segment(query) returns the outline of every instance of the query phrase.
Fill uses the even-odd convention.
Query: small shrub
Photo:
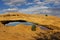
[[[44,16],[49,16],[47,14]]]
[[[36,25],[32,25],[32,26],[31,30],[34,31],[36,31]]]

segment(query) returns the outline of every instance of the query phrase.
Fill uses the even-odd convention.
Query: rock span
[[[51,29],[59,29],[60,31],[60,18],[58,18],[54,16],[49,16],[41,15],[29,14],[25,14],[17,12],[8,12],[4,14],[1,14],[0,17],[0,22],[4,24],[11,22],[17,21],[22,22],[31,22],[39,25],[44,26]]]

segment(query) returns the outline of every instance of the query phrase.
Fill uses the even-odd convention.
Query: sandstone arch
[[[53,16],[48,16],[47,17],[43,15],[41,16],[41,15],[35,15],[35,14],[23,14],[23,13],[18,13],[18,12],[9,12],[5,14],[2,14],[0,15],[0,22],[2,22],[2,23],[7,23],[11,21],[19,21],[19,20],[23,20],[28,22],[31,22],[36,24],[41,25],[52,29],[57,29],[57,30],[60,30],[60,18],[58,18]],[[7,15],[9,15],[8,17]],[[8,14],[9,13],[9,14]]]

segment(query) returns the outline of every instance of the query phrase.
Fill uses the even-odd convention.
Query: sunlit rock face
[[[35,14],[25,14],[17,12],[9,12],[11,13],[1,14],[0,17],[0,40],[60,40],[60,34],[59,36],[60,32],[60,18],[53,16],[49,15],[45,16],[47,15],[43,15],[39,14],[41,15]],[[32,31],[32,27],[34,26],[32,26],[33,24],[36,28],[36,30],[34,31]],[[12,25],[12,26],[11,27],[11,25]]]

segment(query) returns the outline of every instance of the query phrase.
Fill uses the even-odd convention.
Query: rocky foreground
[[[8,16],[7,18],[7,14],[3,14],[5,15],[1,14],[0,17],[0,40],[60,40],[60,18],[52,16],[48,16],[42,15],[43,16],[39,15],[34,15],[36,14],[29,15],[25,14],[21,14],[21,17],[19,13],[19,16],[10,16],[13,15],[17,15],[15,14],[10,13],[12,14],[8,15]],[[22,24],[19,24],[15,26],[7,26],[4,24],[2,23],[8,21],[10,22],[12,19],[13,21],[17,20],[17,17],[19,21],[20,20],[22,19],[28,21],[26,22],[31,22],[37,25],[36,27],[36,31],[32,31],[32,29],[31,31],[32,25],[31,26]],[[42,26],[43,26],[49,29],[50,30],[44,30],[39,27]],[[13,13],[14,13],[14,12],[13,11]],[[28,16],[28,17],[27,18],[27,16]],[[19,19],[19,17],[20,17],[20,18]],[[14,18],[14,19],[13,20],[13,18]]]

